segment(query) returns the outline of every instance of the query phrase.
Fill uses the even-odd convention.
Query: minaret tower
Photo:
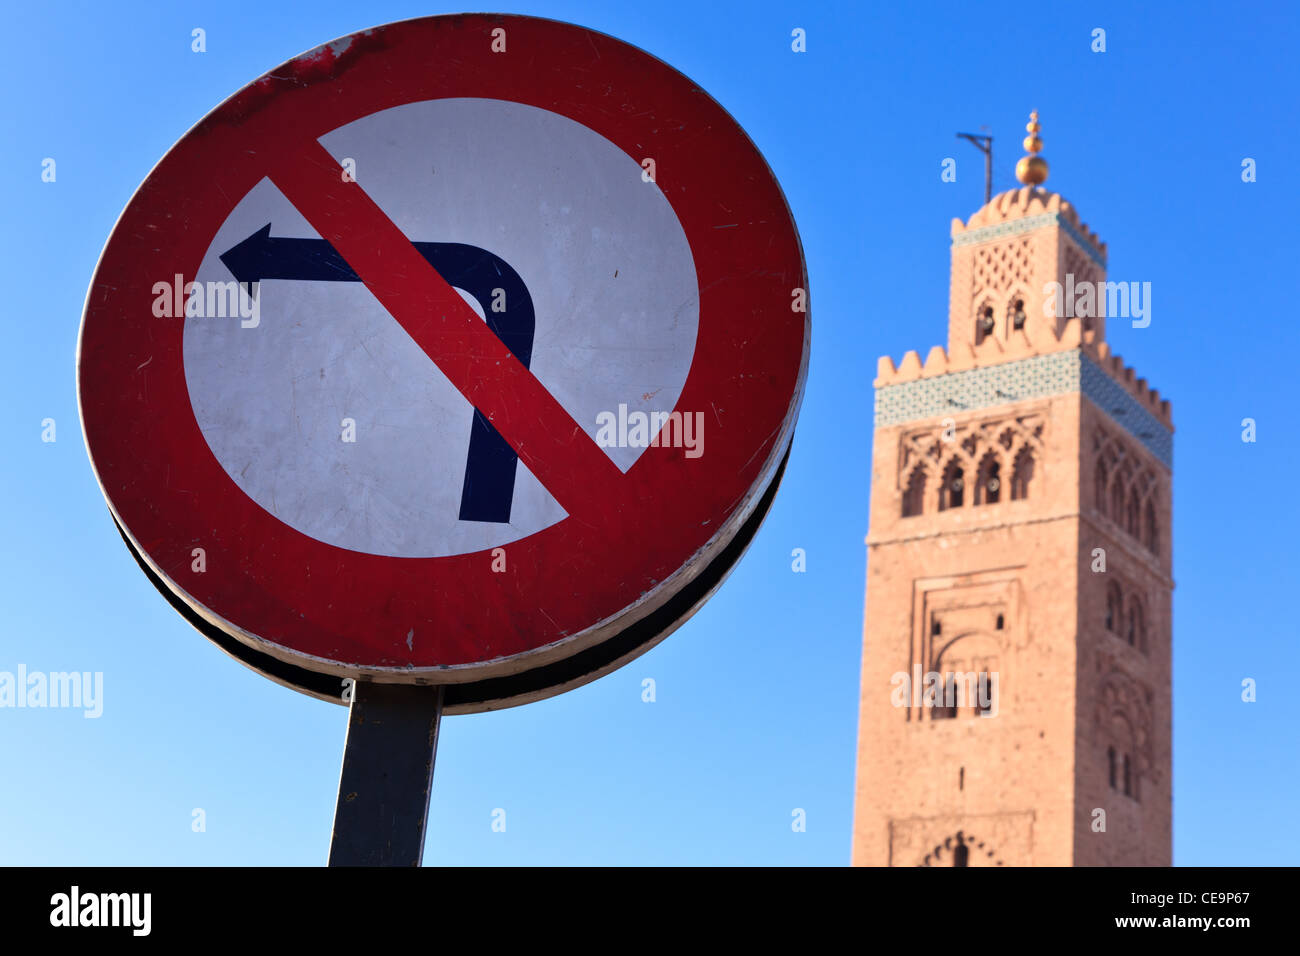
[[[852,860],[858,865],[1168,865],[1171,861],[1171,558],[1172,421],[1169,403],[1112,353],[1105,339],[1107,321],[1149,324],[1150,284],[1106,282],[1106,245],[1081,222],[1071,203],[1042,187],[1049,173],[1035,111],[1015,173],[1023,187],[996,195],[967,221],[953,219],[948,346],[878,362]]]

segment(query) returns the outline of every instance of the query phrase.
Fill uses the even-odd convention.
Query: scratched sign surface
[[[719,106],[683,76],[639,50],[583,28],[524,17],[472,15],[405,21],[341,39],[281,65],[218,107],[167,154],[132,199],[105,248],[87,300],[78,359],[83,422],[92,462],[119,529],[148,576],[195,625],[250,666],[317,696],[333,696],[313,675],[462,684],[453,712],[536,698],[591,679],[642,652],[692,613],[719,584],[768,508],[790,442],[806,373],[809,336],[805,271],[797,234],[779,187],[753,144]]]

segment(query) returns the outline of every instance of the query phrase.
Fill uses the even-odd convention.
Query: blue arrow
[[[530,294],[517,272],[503,259],[479,247],[456,243],[417,242],[412,244],[447,283],[471,294],[482,308],[489,328],[527,369],[530,363],[536,320]],[[360,282],[360,278],[327,240],[271,237],[269,223],[219,257],[239,283],[247,284],[264,280]],[[509,523],[517,463],[516,453],[476,407],[471,433],[459,515],[460,520]],[[493,311],[503,301],[499,289],[504,295],[504,309]]]

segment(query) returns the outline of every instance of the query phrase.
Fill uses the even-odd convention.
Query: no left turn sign
[[[295,688],[337,701],[341,677],[446,685],[447,712],[478,710],[542,697],[598,676],[653,645],[708,598],[744,548],[771,501],[791,440],[809,360],[807,284],[799,239],[781,191],[758,151],[722,108],[681,74],[630,45],[580,27],[523,17],[471,15],[405,21],[346,37],[279,66],[226,101],[189,132],[150,173],[115,227],[89,289],[78,354],[80,407],[91,460],[120,531],[150,578],[199,629],[245,663]]]

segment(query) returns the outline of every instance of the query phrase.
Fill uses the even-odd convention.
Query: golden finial
[[[1042,150],[1043,143],[1038,134],[1041,129],[1038,119],[1038,114],[1035,109],[1030,115],[1030,121],[1025,127],[1029,134],[1023,141],[1023,147],[1029,155],[1023,157],[1017,162],[1015,173],[1018,180],[1023,184],[1033,186],[1041,185],[1048,177],[1049,169],[1047,161],[1037,154]]]

